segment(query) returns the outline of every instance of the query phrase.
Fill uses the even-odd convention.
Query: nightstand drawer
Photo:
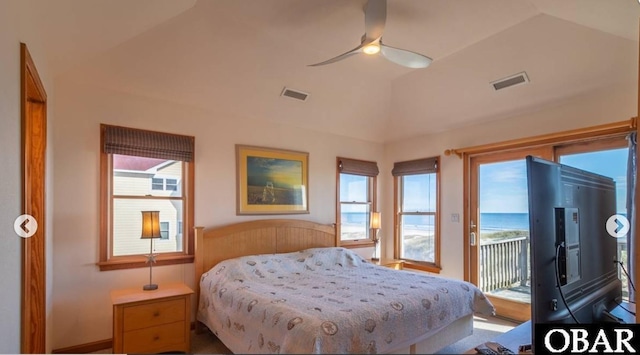
[[[145,304],[124,307],[124,323],[123,330],[126,332],[137,329],[180,321],[184,320],[185,314],[185,298],[170,300]]]
[[[152,352],[157,349],[169,349],[173,345],[180,345],[185,343],[185,321],[181,321],[173,323],[167,324],[125,332],[123,338],[123,353],[137,353]]]

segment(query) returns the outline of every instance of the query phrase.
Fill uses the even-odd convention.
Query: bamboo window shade
[[[394,166],[392,172],[392,176],[399,176],[419,174],[436,173],[438,172],[438,157],[433,157],[431,158],[426,158],[408,161],[394,163]]]
[[[345,158],[338,158],[338,168],[341,173],[349,174],[375,177],[379,174],[379,170],[376,162],[365,161]]]
[[[186,162],[193,162],[195,146],[193,136],[188,136],[166,133],[109,125],[101,124],[101,131],[103,142],[102,149],[104,153],[111,154],[130,155],[151,158],[183,161]]]

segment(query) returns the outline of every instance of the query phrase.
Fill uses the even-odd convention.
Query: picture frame
[[[237,187],[237,215],[282,214],[309,214],[308,198],[309,194],[308,175],[308,164],[309,154],[305,152],[243,145],[237,144],[236,149]]]

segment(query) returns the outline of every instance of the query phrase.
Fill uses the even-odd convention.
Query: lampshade
[[[159,211],[141,211],[142,215],[142,228],[141,239],[159,238],[161,237],[159,221]]]
[[[381,216],[380,212],[371,212],[370,221],[370,227],[373,229],[380,229],[381,227]]]

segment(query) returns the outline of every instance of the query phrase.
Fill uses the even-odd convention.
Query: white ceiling
[[[47,61],[56,75],[94,82],[114,90],[201,107],[215,113],[212,120],[247,118],[285,124],[372,141],[384,142],[456,128],[469,123],[495,119],[529,111],[589,92],[616,86],[637,90],[639,2],[635,0],[389,0],[384,40],[386,44],[422,53],[435,60],[427,69],[406,69],[378,57],[360,55],[326,66],[310,68],[306,65],[329,59],[358,45],[364,30],[364,0],[93,0],[31,0],[47,46]],[[531,83],[495,93],[488,83],[524,71],[528,73]],[[279,96],[284,86],[310,93],[309,99],[303,103]]]

